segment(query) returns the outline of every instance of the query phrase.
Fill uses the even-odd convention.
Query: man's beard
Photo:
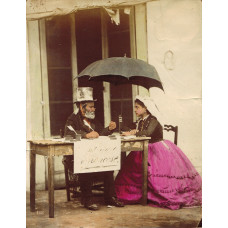
[[[89,119],[94,119],[95,117],[95,112],[91,112],[87,111],[86,110],[85,117]]]

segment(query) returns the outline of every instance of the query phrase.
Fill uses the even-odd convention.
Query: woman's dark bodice
[[[152,143],[163,140],[163,129],[161,125],[158,121],[157,118],[151,115],[150,115],[145,119],[147,120],[140,120],[140,122],[138,124],[138,129],[140,131],[136,133],[136,136],[144,136],[151,137],[150,143]]]
[[[158,142],[159,141],[163,140],[163,130],[162,125],[158,122],[157,118],[151,115],[151,114],[144,120],[139,120],[137,129],[139,130],[136,134],[136,136],[141,136],[151,137],[150,143]],[[122,128],[123,131],[134,129],[136,129],[137,125],[135,122],[133,125],[127,128],[125,127]]]

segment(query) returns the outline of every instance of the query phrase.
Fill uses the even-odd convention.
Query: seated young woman
[[[125,135],[131,135],[151,137],[148,150],[148,192],[147,196],[149,205],[157,207],[167,208],[175,210],[184,207],[200,206],[202,203],[202,181],[201,177],[185,154],[175,144],[168,140],[163,140],[163,129],[159,119],[161,120],[161,116],[153,100],[149,97],[144,97],[136,96],[135,103],[135,112],[139,120],[135,127],[130,130],[122,133]],[[139,203],[142,197],[142,153],[139,151],[134,151],[129,154],[126,159],[123,166],[115,179],[115,186],[117,198],[126,204],[132,204]]]

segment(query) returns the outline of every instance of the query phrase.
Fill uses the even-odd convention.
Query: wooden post
[[[108,58],[109,49],[108,48],[108,44],[107,27],[107,22],[108,18],[107,17],[107,13],[103,10],[105,9],[101,9],[101,30],[102,46],[102,58],[105,59],[103,58]]]
[[[147,14],[146,13],[146,5],[144,4],[140,4],[135,6],[135,23],[136,43],[136,49],[137,59],[140,59],[145,61],[146,63],[147,61],[147,39],[147,35],[146,18]]]
[[[107,16],[105,11],[103,10],[105,9],[101,9],[101,28],[102,46],[102,59],[108,58],[108,45],[107,28]],[[104,110],[104,126],[106,126],[110,123],[111,119],[110,100],[110,83],[108,82],[103,82],[104,91],[103,92]]]
[[[43,113],[42,100],[43,102],[42,92],[41,61],[39,29],[39,25],[38,20],[33,20],[35,21],[27,21],[28,37],[28,50],[29,70],[28,68],[29,74],[27,80],[29,80],[27,83],[29,89],[27,92],[30,94],[27,94],[29,103],[28,102],[29,113],[29,117],[31,126],[28,126],[28,128],[31,128],[31,138],[36,138],[36,139],[40,138],[44,138],[43,132]]]
[[[43,119],[42,124],[43,122],[43,139],[48,138],[51,136],[50,131],[50,115],[49,98],[48,79],[47,57],[46,42],[46,36],[45,23],[45,19],[41,19],[40,21],[39,19],[39,26],[40,46],[40,51],[41,71],[41,76],[42,96],[42,105]]]
[[[33,153],[33,151],[35,148],[36,147],[32,144],[31,143],[30,159],[30,211],[33,212],[35,211],[35,168],[36,158],[36,154]]]
[[[135,22],[135,10],[134,6],[132,6],[129,18],[130,37],[130,44],[131,58],[135,58],[137,57],[136,48],[136,39]],[[134,106],[135,104],[134,100],[136,96],[137,94],[138,96],[138,90],[139,90],[137,85],[132,85],[132,94],[133,110],[134,110]],[[133,111],[133,122],[136,122],[136,115],[134,111]]]
[[[148,142],[150,141],[146,140],[145,139],[144,144],[143,149],[144,147],[142,158],[143,177],[142,190],[142,205],[147,205],[147,184],[148,180],[147,182],[148,164]]]
[[[136,46],[136,51],[137,59],[140,59],[146,62],[148,61],[148,53],[147,34],[147,17],[146,4],[139,4],[135,6],[135,22]],[[149,96],[149,91],[145,88],[141,86],[139,86],[138,90],[138,94],[142,96]]]
[[[54,218],[54,156],[54,146],[49,146],[48,164],[48,186],[49,202],[49,218]]]
[[[75,15],[74,13],[70,15],[71,34],[71,57],[72,75],[72,87],[73,97],[73,101],[75,101],[76,97],[76,89],[78,86],[78,80],[79,79],[75,78],[78,74],[77,57],[76,41],[75,28]],[[75,108],[75,107],[76,106],[72,107]]]
[[[131,58],[136,58],[137,55],[136,50],[136,38],[135,21],[135,9],[133,5],[131,8],[131,11],[129,17],[129,21],[130,37],[130,48]]]

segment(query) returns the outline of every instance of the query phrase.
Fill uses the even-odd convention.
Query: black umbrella
[[[125,57],[112,57],[108,58],[94,62],[87,66],[77,77],[78,78],[82,77],[87,78],[91,81],[104,81],[109,82],[116,85],[122,84],[126,84],[128,83],[142,86],[148,89],[151,87],[157,87],[163,90],[163,87],[155,67],[141,60]]]

